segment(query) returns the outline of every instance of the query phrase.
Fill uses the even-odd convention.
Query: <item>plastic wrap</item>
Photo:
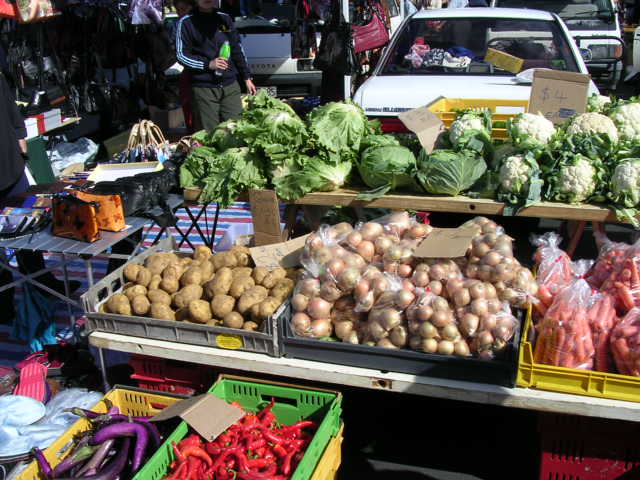
[[[512,315],[511,308],[507,302],[503,302],[501,310],[479,317],[480,321],[479,326],[471,342],[471,351],[481,359],[486,360],[491,360],[505,349],[510,341],[519,329],[519,321]]]
[[[634,307],[621,319],[613,330],[611,337],[611,347],[616,366],[620,374],[635,376],[640,376],[640,308]]]
[[[548,308],[551,304],[555,295],[568,285],[572,283],[574,279],[571,261],[570,257],[559,246],[562,240],[560,236],[552,231],[539,236],[532,236],[532,244],[538,247],[534,255],[534,257],[537,267],[538,299]]]
[[[387,282],[386,286],[377,297],[373,306],[368,314],[366,323],[363,327],[364,342],[386,348],[405,348],[408,343],[408,335],[406,318],[403,312],[415,301],[415,294],[411,291],[403,288],[403,281],[400,277],[384,273],[384,278]]]
[[[593,293],[590,286],[583,277],[589,266],[588,264],[574,265],[574,270],[578,276],[574,282],[556,295],[539,326],[539,333],[534,352],[534,361],[560,367],[584,369],[592,369],[595,351],[588,316],[588,312],[593,302]]]
[[[595,241],[600,247],[598,258],[587,276],[588,282],[595,288],[600,288],[610,275],[619,268],[625,257],[630,245],[622,242],[612,242],[603,232],[594,232]]]
[[[594,361],[594,370],[604,372],[608,372],[612,371],[612,359],[610,343],[611,332],[619,320],[616,314],[615,305],[615,300],[611,295],[604,293],[597,293],[592,296],[592,302],[589,308],[587,315],[592,334],[595,352]]]
[[[624,257],[616,263],[615,267],[611,272],[609,276],[602,284],[601,290],[610,294],[616,298],[616,307],[621,315],[623,315],[634,307],[640,306],[640,240],[625,250]]]

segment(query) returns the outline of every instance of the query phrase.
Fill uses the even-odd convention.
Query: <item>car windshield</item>
[[[538,0],[497,0],[494,5],[498,7],[519,8],[529,8],[553,12],[560,16],[571,30],[612,29],[616,29],[615,14],[611,0],[566,0],[560,1]]]
[[[442,18],[436,19],[414,18],[405,24],[402,30],[395,37],[388,56],[380,71],[381,75],[512,75],[515,74],[486,61],[485,57],[489,48],[508,54],[516,59],[515,63],[520,65],[520,71],[532,68],[546,68],[578,72],[578,67],[566,36],[555,21],[484,18]],[[498,60],[493,63],[504,65]]]

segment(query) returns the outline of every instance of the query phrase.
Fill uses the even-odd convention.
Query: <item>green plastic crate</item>
[[[275,398],[273,411],[280,423],[289,425],[304,419],[309,419],[319,422],[319,427],[304,456],[292,476],[290,480],[306,480],[310,479],[318,462],[331,438],[337,435],[340,429],[341,403],[342,398],[340,393],[320,390],[312,390],[259,380],[226,376],[222,375],[208,392],[228,402],[236,401],[247,411],[256,412],[270,403],[271,398]],[[190,428],[187,423],[183,421],[132,480],[161,480],[167,473],[168,467],[175,458],[170,443],[180,441],[186,436]]]

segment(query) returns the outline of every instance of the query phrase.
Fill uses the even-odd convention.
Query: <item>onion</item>
[[[345,264],[343,260],[335,258],[327,263],[327,269],[329,273],[334,277],[332,278],[338,278],[345,268]]]
[[[389,335],[389,339],[396,347],[402,348],[407,345],[408,337],[407,329],[404,326],[400,325],[395,327],[390,331]]]
[[[391,349],[395,349],[399,348],[397,347],[387,338],[384,338],[380,340],[379,340],[376,345],[378,347]]]
[[[467,266],[466,271],[466,276],[473,279],[477,278],[478,274],[478,265],[472,264]]]
[[[438,296],[436,296],[433,300],[431,305],[434,311],[442,311],[446,312],[450,311],[449,305],[447,301],[443,298]]]
[[[424,225],[420,224],[416,224],[410,228],[409,233],[410,237],[417,239],[425,237],[427,234],[427,230]]]
[[[323,265],[332,260],[333,258],[333,254],[329,248],[325,247],[321,247],[313,252],[312,258],[319,264]]]
[[[497,297],[497,293],[496,289],[493,284],[489,283],[485,283],[484,285],[485,289],[485,298],[490,299],[495,298]]]
[[[423,324],[413,319],[409,319],[407,314],[408,324],[407,322],[408,327],[408,331],[413,335],[415,335],[419,333],[420,326]]]
[[[414,350],[421,350],[422,342],[422,338],[419,336],[411,336],[409,340],[409,347]]]
[[[359,312],[369,312],[373,306],[375,300],[374,291],[369,291],[364,298],[358,300],[358,303],[356,307]]]
[[[419,321],[423,322],[427,321],[431,319],[434,313],[434,311],[431,306],[427,305],[424,305],[417,308],[417,314],[416,316]]]
[[[490,246],[483,242],[479,242],[478,244],[474,246],[472,251],[473,255],[479,257],[483,257],[488,254],[491,250]]]
[[[423,322],[420,326],[418,330],[419,333],[422,338],[433,338],[437,336],[438,335],[438,331],[437,329],[432,323],[428,322]]]
[[[485,284],[481,283],[482,282],[477,282],[469,288],[469,292],[471,297],[474,299],[485,298],[486,296],[486,291]]]
[[[468,305],[470,303],[471,299],[470,293],[468,289],[464,288],[463,288],[459,290],[454,294],[454,301],[455,305],[459,307]]]
[[[336,237],[336,238],[345,237],[351,233],[352,231],[353,233],[353,227],[347,222],[341,222],[331,227],[331,230],[335,233]]]
[[[442,328],[442,337],[446,340],[452,340],[452,341],[457,339],[460,337],[460,333],[457,327],[452,323],[451,323]]]
[[[403,289],[408,291],[415,292],[416,287],[415,286],[409,279],[403,279],[402,283],[402,287]]]
[[[431,267],[429,271],[429,275],[433,280],[440,281],[445,279],[447,275],[447,273],[445,269],[442,265],[438,265],[436,264]]]
[[[485,330],[485,331],[480,332],[477,337],[478,346],[482,349],[489,347],[493,342],[494,339],[490,332],[489,332]]]
[[[472,313],[480,317],[488,314],[488,309],[487,300],[480,298],[471,301],[471,309]]]
[[[356,231],[353,231],[347,236],[346,241],[349,246],[353,248],[357,248],[360,243],[361,243],[363,239],[361,233]]]
[[[439,281],[430,281],[427,287],[431,293],[438,296],[442,294],[443,290],[443,286],[441,282]]]
[[[339,339],[343,340],[350,335],[353,330],[354,326],[352,322],[348,321],[341,321],[343,322],[334,323],[334,330],[336,335]]]
[[[406,264],[402,264],[398,266],[397,271],[398,275],[403,278],[407,278],[411,276],[412,272],[412,267]]]
[[[320,297],[314,297],[309,302],[308,309],[308,313],[311,318],[315,319],[328,318],[330,315],[331,305],[332,304]]]
[[[422,350],[427,353],[436,353],[438,349],[438,341],[433,338],[427,338],[422,341]]]
[[[415,300],[415,296],[412,292],[407,290],[401,289],[396,293],[395,304],[402,310],[406,309]]]
[[[384,259],[388,261],[397,262],[401,260],[403,253],[403,249],[397,246],[392,246],[392,247],[388,249],[384,255]]]
[[[473,336],[478,329],[480,321],[479,317],[475,315],[470,313],[466,313],[461,317],[460,324],[461,328],[463,332],[466,336]]]
[[[464,285],[464,281],[459,278],[456,278],[451,280],[447,281],[446,289],[449,294],[451,295],[455,295],[455,292],[461,289]]]
[[[454,343],[454,354],[460,356],[469,356],[470,354],[470,350],[468,345],[465,340],[460,340]]]
[[[363,300],[369,294],[370,290],[370,281],[362,277],[357,283],[354,288],[354,298],[358,301]]]
[[[387,223],[387,227],[399,237],[399,238],[403,236],[406,231],[410,228],[411,224],[410,218],[408,212],[402,211],[404,212],[395,212],[390,215]]]
[[[486,254],[483,258],[482,263],[493,266],[497,265],[501,262],[502,258],[501,254],[495,251],[490,251],[490,252]]]
[[[416,270],[413,275],[413,282],[415,286],[420,287],[426,287],[430,280],[429,276],[427,272],[422,270],[418,271],[416,266]]]
[[[338,288],[335,282],[329,280],[322,283],[320,291],[320,296],[328,302],[334,302],[343,296],[344,292]]]
[[[497,241],[498,237],[498,235],[494,233],[488,233],[484,235],[484,242],[491,247],[494,247]]]
[[[400,259],[401,263],[410,263],[413,259],[413,250],[410,248],[404,247],[406,248],[402,248],[401,252],[401,257]]]
[[[489,281],[491,278],[493,270],[493,267],[492,267],[488,265],[480,265],[478,269],[477,276],[480,280],[485,281]]]
[[[300,293],[310,298],[318,296],[320,291],[320,284],[319,280],[312,278],[308,278],[300,281]]]
[[[389,283],[387,279],[383,277],[382,277],[380,278],[379,278],[373,282],[373,286],[374,296],[377,296],[386,291],[389,287]]]
[[[442,328],[454,321],[450,312],[443,311],[439,311],[435,310],[430,322],[432,322],[437,328]]]
[[[394,309],[390,308],[385,308],[382,312],[380,320],[380,325],[388,331],[401,324],[402,320],[401,313]]]
[[[502,309],[502,305],[500,301],[496,298],[487,299],[487,301],[488,313],[497,313],[501,311]]]
[[[323,318],[322,319],[312,320],[310,327],[311,335],[316,338],[328,337],[331,336],[332,330],[332,324],[329,318]]]
[[[386,236],[381,236],[376,239],[374,244],[375,248],[375,252],[379,254],[383,254],[389,250],[393,244],[390,238]]]
[[[451,355],[453,354],[455,349],[454,344],[453,342],[447,340],[443,340],[438,343],[437,353],[444,355]]]
[[[292,318],[292,323],[294,330],[296,334],[304,336],[308,336],[310,332],[309,331],[311,323],[311,320],[309,316],[303,313],[295,313]]]
[[[357,332],[355,331],[351,331],[343,340],[344,343],[355,344],[359,344],[360,340]]]
[[[415,268],[415,272],[425,272],[428,274],[430,267],[428,264],[424,263],[418,263]]]
[[[350,267],[343,270],[338,279],[338,284],[343,291],[350,291],[359,283],[360,275],[359,269],[354,267]]]
[[[356,249],[357,253],[366,261],[364,262],[369,262],[373,259],[374,251],[375,251],[373,243],[369,241],[363,240]]]
[[[374,255],[371,261],[371,264],[374,265],[381,265],[383,262],[383,256],[381,255],[376,255],[378,254]]]
[[[309,302],[309,298],[306,296],[302,294],[297,294],[292,297],[291,303],[293,308],[295,312],[301,312],[305,311],[307,307]]]
[[[355,300],[350,296],[346,296],[337,300],[334,305],[334,311],[346,311],[351,310],[354,308],[355,304]]]
[[[314,233],[310,234],[305,243],[309,250],[313,251],[323,247],[324,243],[322,239],[318,234]]]
[[[385,272],[392,274],[396,274],[398,270],[399,264],[398,262],[384,261],[383,268]]]
[[[374,321],[375,322],[369,322],[368,329],[369,333],[373,339],[377,341],[384,338],[388,335],[388,331],[384,328],[379,323]]]
[[[511,330],[503,326],[496,326],[492,331],[493,334],[496,339],[500,339],[504,341],[508,341],[508,340],[511,336]]]
[[[382,225],[376,222],[367,222],[362,226],[361,232],[363,240],[372,241],[379,237],[383,233],[383,229]]]

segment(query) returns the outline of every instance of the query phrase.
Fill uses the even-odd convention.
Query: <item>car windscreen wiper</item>
[[[597,17],[598,19],[611,20],[615,18],[613,11],[609,10],[598,10],[594,11],[590,10],[589,11],[577,12],[572,12],[571,16],[567,16],[561,15],[562,20],[584,19],[589,16],[593,17]]]

